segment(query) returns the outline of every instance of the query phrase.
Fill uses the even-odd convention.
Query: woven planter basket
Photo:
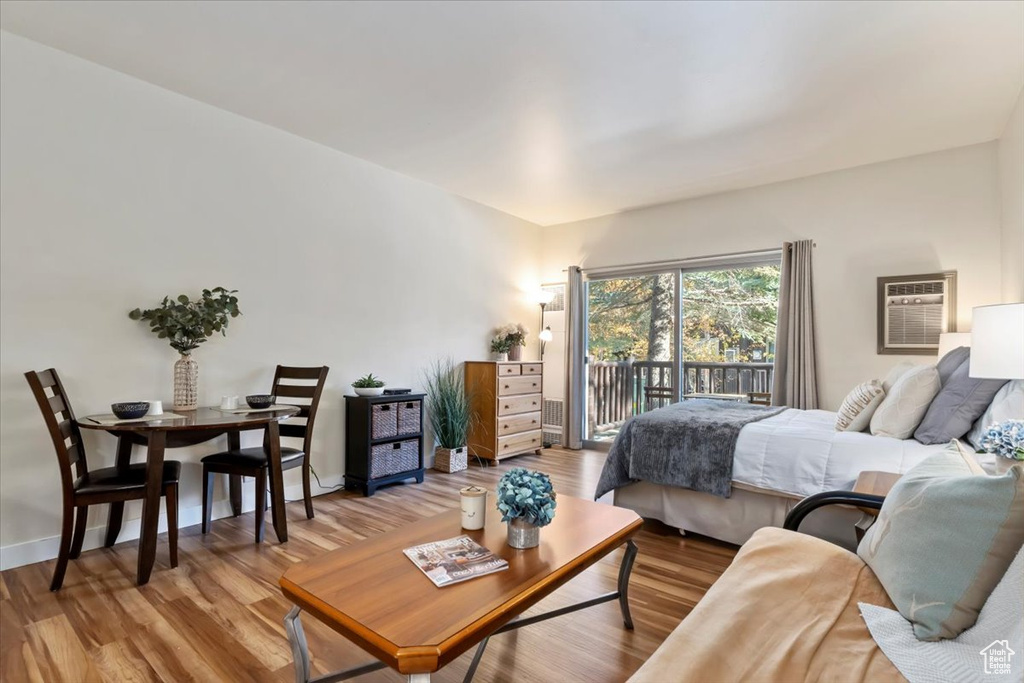
[[[452,473],[466,470],[468,466],[467,448],[465,446],[455,449],[436,448],[433,469],[447,473]]]

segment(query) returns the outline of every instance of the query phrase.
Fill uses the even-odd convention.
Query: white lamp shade
[[[972,332],[972,345],[969,376],[976,378],[1013,379],[1024,379],[1024,303],[979,306],[973,309]]]
[[[538,336],[539,339],[544,342],[549,342],[553,339],[553,335],[549,326],[540,332]]]
[[[555,294],[548,290],[541,289],[536,293],[535,298],[537,303],[545,306],[551,302],[554,298]]]
[[[938,357],[940,359],[953,350],[960,347],[971,347],[971,333],[942,333],[939,338]]]

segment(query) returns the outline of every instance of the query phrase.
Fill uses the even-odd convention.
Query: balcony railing
[[[590,361],[588,365],[588,426],[590,435],[613,432],[631,416],[668,405],[672,402],[674,365],[671,361]],[[747,394],[751,392],[770,393],[773,380],[773,363],[685,362],[684,367],[685,385],[680,394]]]

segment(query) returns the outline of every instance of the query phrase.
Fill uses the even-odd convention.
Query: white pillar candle
[[[484,528],[486,506],[487,490],[480,487],[471,486],[460,489],[461,501],[461,517],[462,527],[467,530],[476,530]]]

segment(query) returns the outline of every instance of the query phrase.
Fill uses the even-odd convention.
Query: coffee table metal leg
[[[627,541],[625,553],[620,568],[618,580],[618,596],[622,613],[625,628],[632,631],[634,627],[631,617],[628,599],[628,592],[630,575],[637,553],[637,547],[633,540]]]
[[[406,676],[407,683],[430,683],[431,675],[428,673],[417,673],[415,674],[410,674]]]
[[[374,662],[348,669],[331,673],[315,678],[310,678],[310,663],[307,644],[300,618],[301,609],[295,605],[285,617],[284,623],[288,639],[291,645],[295,669],[295,677],[296,683],[331,683],[345,680],[384,668],[387,665],[382,662]],[[429,682],[429,674],[425,674],[428,678],[419,680]]]

